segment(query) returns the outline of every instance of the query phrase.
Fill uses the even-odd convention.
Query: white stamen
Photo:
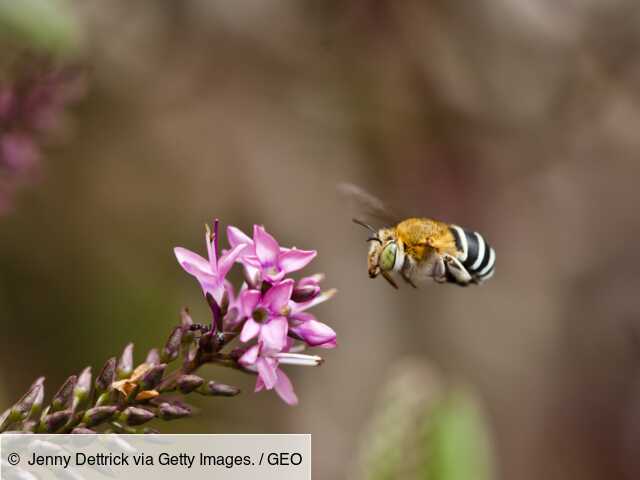
[[[303,366],[316,366],[320,365],[324,360],[320,357],[315,355],[311,355],[292,353],[278,353],[273,356],[282,364],[285,364]]]

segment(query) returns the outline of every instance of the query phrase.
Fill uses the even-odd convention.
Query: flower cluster
[[[211,363],[257,375],[256,391],[274,389],[287,404],[297,404],[291,381],[280,367],[284,365],[316,366],[322,363],[322,357],[300,353],[307,347],[332,348],[336,346],[336,334],[331,328],[317,320],[308,310],[330,298],[335,291],[320,291],[321,274],[294,280],[287,275],[302,269],[316,256],[316,251],[282,248],[262,226],[254,226],[252,239],[233,226],[226,231],[231,248],[221,253],[218,244],[218,221],[211,232],[207,227],[206,238],[208,260],[182,247],[174,251],[181,266],[198,280],[212,313],[212,323],[208,325],[194,323],[187,309],[181,311],[179,324],[174,326],[162,348],[152,348],[140,364],[134,363],[133,344],[127,344],[119,358],[111,357],[94,378],[90,366],[68,378],[46,406],[44,400],[44,377],[37,379],[22,398],[0,416],[0,432],[15,430],[38,433],[92,433],[100,431],[122,433],[154,433],[146,424],[152,420],[174,420],[192,415],[192,407],[183,401],[184,396],[192,394],[219,397],[233,397],[241,391],[236,387],[204,379],[194,373],[202,366]],[[226,277],[235,262],[243,267],[246,279],[236,291]]]
[[[197,279],[212,310],[213,322],[206,334],[218,339],[218,346],[237,338],[241,345],[230,352],[230,358],[238,368],[257,374],[256,391],[274,389],[287,404],[296,404],[297,400],[291,382],[280,366],[288,364],[315,366],[322,362],[321,357],[299,353],[307,347],[332,348],[336,346],[336,334],[330,327],[316,319],[309,309],[331,298],[335,290],[321,292],[320,283],[323,277],[318,274],[295,280],[288,275],[305,267],[316,257],[316,252],[294,248],[283,248],[262,226],[254,225],[253,239],[234,226],[227,227],[228,250],[220,251],[217,219],[212,230],[207,228],[205,236],[208,259],[181,247],[175,248],[175,254],[180,265]],[[226,277],[235,262],[242,266],[245,280],[236,291]]]
[[[17,75],[12,81],[0,80],[0,215],[10,209],[15,191],[22,185],[32,182],[39,172],[41,143],[50,140],[63,124],[65,107],[79,98],[83,91],[82,79],[76,72],[66,68],[51,68],[42,66]]]

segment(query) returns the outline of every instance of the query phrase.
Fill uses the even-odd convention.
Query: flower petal
[[[337,289],[331,289],[321,293],[311,300],[306,302],[298,303],[292,303],[291,306],[292,313],[296,313],[304,311],[324,302],[330,299],[337,293]]]
[[[309,319],[299,325],[290,327],[291,332],[301,339],[310,346],[315,346],[326,345],[325,348],[331,348],[330,344],[336,340],[336,335],[335,331],[325,324],[314,319]]]
[[[278,258],[278,266],[286,273],[294,272],[303,268],[310,263],[317,254],[317,252],[312,250],[310,251],[294,249],[287,251],[281,252]]]
[[[224,287],[224,289],[228,297],[228,300],[230,304],[234,304],[235,302],[235,297],[233,285],[232,283],[225,279],[223,283]]]
[[[265,231],[264,227],[256,225],[254,227],[254,238],[256,254],[263,266],[272,266],[276,265],[278,255],[280,251],[279,246],[275,238]]]
[[[208,262],[197,254],[181,247],[176,247],[174,251],[179,262],[183,269],[197,279],[205,295],[209,292],[218,302],[223,292],[222,285],[212,273]]]
[[[256,268],[260,269],[262,266],[260,260],[257,256],[251,255],[245,255],[243,254],[241,259],[239,260],[245,265],[247,265]]]
[[[258,288],[261,282],[260,273],[260,269],[249,265],[243,262],[243,272],[246,284],[251,288]]]
[[[241,365],[246,366],[251,366],[255,364],[257,360],[259,351],[259,345],[255,345],[250,348],[242,355],[238,361]]]
[[[185,271],[195,276],[202,274],[212,275],[211,267],[208,261],[196,253],[182,247],[174,247],[174,253],[179,263]]]
[[[282,351],[286,344],[288,327],[288,323],[285,317],[276,317],[261,326],[260,331],[260,341],[263,347],[263,352],[273,353]]]
[[[262,270],[264,280],[272,284],[275,284],[281,281],[285,277],[285,272],[274,267]]]
[[[217,273],[219,278],[224,278],[227,274],[237,259],[243,252],[247,248],[247,244],[241,244],[235,246],[229,251],[222,255],[218,262],[218,269]]]
[[[258,374],[264,383],[266,389],[273,389],[277,382],[278,378],[277,371],[277,362],[270,358],[262,357],[258,357],[256,364]]]
[[[281,369],[277,369],[277,381],[275,385],[275,389],[277,393],[283,401],[289,405],[298,405],[298,399],[294,391],[292,383],[288,377]]]
[[[250,317],[255,309],[260,299],[261,293],[257,290],[245,290],[241,292],[239,299],[240,309],[242,316]]]
[[[253,240],[238,228],[234,226],[227,226],[227,239],[231,247],[234,247],[240,244],[248,244],[253,245]]]
[[[263,303],[269,310],[278,314],[282,313],[283,308],[287,306],[291,296],[294,284],[293,279],[288,279],[275,285],[266,292],[263,299]]]
[[[247,321],[244,324],[240,336],[240,340],[246,343],[260,333],[261,327],[253,318],[249,317]]]

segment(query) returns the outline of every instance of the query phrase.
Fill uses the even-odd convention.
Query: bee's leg
[[[443,258],[439,257],[434,264],[433,269],[432,278],[438,283],[445,283],[448,281],[447,274],[447,269]]]
[[[451,275],[457,284],[464,286],[468,285],[474,281],[472,277],[466,269],[459,260],[454,257],[450,255],[445,255],[443,258],[444,264],[446,268],[446,272]]]
[[[413,288],[417,288],[416,284],[412,281],[411,274],[412,266],[408,256],[405,256],[405,260],[401,270],[400,271],[402,277],[405,281],[407,283],[413,287]]]
[[[398,286],[389,273],[385,271],[380,272],[385,279],[385,280],[396,289],[400,288]]]
[[[409,276],[407,276],[405,272],[402,272],[402,277],[405,281],[407,283],[413,287],[413,288],[417,288],[416,284],[413,281]]]

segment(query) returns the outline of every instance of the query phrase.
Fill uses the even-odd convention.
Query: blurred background
[[[197,322],[209,320],[198,284],[180,269],[171,250],[177,245],[202,252],[203,224],[216,216],[249,232],[253,223],[264,224],[282,243],[320,251],[310,270],[322,271],[340,294],[317,309],[318,316],[338,331],[339,348],[326,352],[322,368],[290,370],[301,403],[290,409],[272,393],[251,394],[254,379],[211,367],[207,376],[242,386],[244,394],[236,399],[204,399],[195,418],[163,426],[163,432],[312,432],[314,479],[350,478],[381,391],[407,357],[426,363],[450,381],[463,383],[480,397],[493,441],[497,479],[640,479],[640,340],[639,254],[640,102],[640,4],[624,0],[545,1],[541,0],[296,2],[292,1],[124,1],[99,2],[27,0],[0,3],[1,78],[5,81],[30,62],[82,78],[82,94],[56,104],[58,122],[41,141],[19,183],[9,188],[0,222],[0,410],[13,403],[37,375],[46,375],[49,393],[70,374],[90,364],[95,369],[133,340],[139,361],[148,348],[163,343],[182,306],[189,305]],[[353,181],[405,212],[451,221],[482,232],[498,252],[496,276],[482,287],[462,289],[446,285],[394,291],[384,281],[367,279],[365,232],[353,224],[335,185]],[[394,389],[389,401],[413,391],[412,383]],[[0,184],[12,182],[10,169],[4,169]]]

